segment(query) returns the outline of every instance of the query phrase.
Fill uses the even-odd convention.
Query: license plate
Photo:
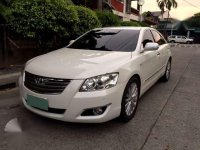
[[[27,103],[28,105],[39,109],[48,111],[48,101],[45,99],[37,97],[31,95],[27,95]]]

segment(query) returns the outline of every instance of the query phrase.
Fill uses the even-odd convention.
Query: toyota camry
[[[110,27],[106,28],[99,28],[89,31],[70,43],[67,47],[39,56],[28,61],[25,66],[24,70],[19,80],[21,97],[24,105],[27,109],[35,113],[50,118],[70,122],[75,122],[96,123],[105,122],[118,117],[123,121],[127,122],[133,118],[136,112],[139,98],[154,84],[160,79],[165,82],[169,80],[172,60],[170,48],[163,36],[155,29],[147,27]]]

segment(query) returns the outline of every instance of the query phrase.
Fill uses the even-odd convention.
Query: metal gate
[[[3,68],[8,68],[12,66],[15,66],[22,65],[28,60],[38,55],[38,46],[37,41],[32,40],[28,39],[24,39],[16,38],[15,34],[11,31],[7,25],[0,25],[0,69]]]
[[[0,25],[0,68],[6,67],[5,66],[5,60],[6,62],[5,57],[5,52],[6,38],[6,34],[5,36],[6,32],[6,28],[5,25]]]

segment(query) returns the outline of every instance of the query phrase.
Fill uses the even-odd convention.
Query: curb
[[[11,88],[18,86],[18,80],[21,73],[20,72],[16,72],[14,73],[7,74],[1,75],[0,76],[0,89],[3,89],[6,88],[4,89],[8,88],[13,87]]]

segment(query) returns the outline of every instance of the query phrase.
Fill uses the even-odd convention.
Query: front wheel
[[[130,79],[125,89],[122,100],[121,107],[121,111],[120,118],[123,122],[127,122],[133,118],[136,112],[137,107],[138,103],[140,90],[139,89],[139,80],[136,78],[134,77]]]
[[[169,60],[166,67],[165,72],[166,73],[162,76],[161,80],[162,78],[162,81],[166,82],[170,79],[171,69],[171,60]]]
[[[190,44],[190,41],[185,42],[188,44]]]

